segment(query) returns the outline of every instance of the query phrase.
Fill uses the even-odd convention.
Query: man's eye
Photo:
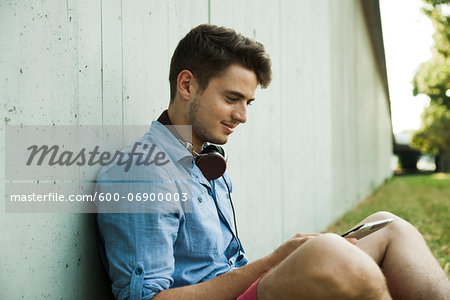
[[[239,99],[227,96],[227,99],[231,101],[236,101]]]
[[[253,102],[254,101],[248,101],[247,104],[247,106],[251,106]]]

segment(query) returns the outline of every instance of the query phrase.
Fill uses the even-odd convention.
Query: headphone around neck
[[[179,139],[180,143],[189,151],[192,152],[194,159],[195,163],[202,173],[207,180],[214,180],[222,176],[225,172],[226,168],[227,156],[224,148],[215,144],[207,143],[203,146],[202,151],[199,153],[195,152],[191,143]]]
[[[222,176],[226,169],[227,156],[225,151],[222,147],[213,144],[207,143],[198,154],[194,152],[195,163],[207,180],[214,180]]]

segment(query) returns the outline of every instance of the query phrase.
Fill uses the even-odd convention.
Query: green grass
[[[432,252],[449,277],[450,275],[450,216],[449,212],[450,208],[450,174],[442,174],[420,175],[413,175],[397,176],[390,179],[373,194],[366,199],[353,210],[342,217],[326,231],[331,232],[343,233],[367,216],[377,211],[389,211],[399,216],[413,224],[423,235]]]

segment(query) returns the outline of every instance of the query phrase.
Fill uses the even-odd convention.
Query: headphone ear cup
[[[223,175],[226,169],[226,155],[225,151],[222,147],[215,145],[210,144],[205,147],[200,154],[196,160],[196,164],[203,174],[207,180],[214,180],[218,178]]]

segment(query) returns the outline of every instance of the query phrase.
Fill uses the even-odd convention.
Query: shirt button
[[[142,274],[142,270],[140,267],[136,269],[135,272],[136,275],[141,275]]]
[[[198,199],[199,203],[202,203],[202,197],[199,196]]]

